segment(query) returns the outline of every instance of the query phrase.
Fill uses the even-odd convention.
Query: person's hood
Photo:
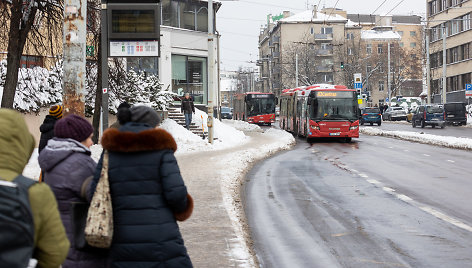
[[[171,134],[163,129],[157,128],[149,128],[146,124],[132,123],[127,123],[118,129],[110,128],[104,131],[101,142],[103,149],[116,152],[137,152],[146,151],[165,150],[167,149],[175,152],[177,149],[177,145]]]
[[[23,170],[30,158],[35,146],[35,141],[33,136],[29,131],[22,115],[14,110],[6,109],[0,109],[0,169],[7,170],[16,174],[21,174]]]
[[[56,117],[49,115],[47,115],[44,120],[43,124],[40,127],[40,131],[41,133],[45,133],[50,131],[54,129],[55,123],[58,119]]]
[[[56,137],[49,140],[47,145],[41,152],[38,158],[39,165],[43,171],[48,171],[55,167],[59,163],[63,161],[75,153],[83,153],[91,156],[91,151],[81,143],[73,139],[67,138],[56,138]]]

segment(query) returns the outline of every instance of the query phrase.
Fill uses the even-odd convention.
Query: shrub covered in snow
[[[61,61],[51,70],[39,67],[20,69],[16,93],[14,103],[14,108],[23,112],[38,112],[41,107],[45,107],[62,102],[62,84],[63,70]],[[139,73],[132,71],[127,72],[125,71],[119,79],[113,79],[114,69],[110,67],[109,104],[109,109],[111,113],[116,113],[118,105],[125,101],[131,104],[140,103],[151,107],[157,110],[166,110],[172,101],[175,93],[169,91],[163,90],[158,78],[154,75],[147,74],[143,72]],[[97,64],[88,62],[86,72],[86,115],[92,115],[94,108],[96,91],[97,87]],[[3,93],[3,85],[5,81],[7,65],[5,60],[0,62],[0,100]]]

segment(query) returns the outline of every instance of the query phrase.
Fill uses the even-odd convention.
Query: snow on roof
[[[360,24],[349,19],[348,19],[345,25],[346,28],[353,28],[360,27]]]
[[[310,21],[316,22],[331,21],[329,22],[338,21],[345,22],[348,20],[347,19],[339,15],[335,14],[331,14],[331,15],[319,12],[316,13],[316,18],[313,18],[313,11],[311,10],[307,10],[305,11],[286,18],[279,20],[282,22],[294,23],[295,22],[312,22]]]
[[[388,39],[393,40],[397,40],[401,39],[401,37],[397,32],[391,31],[383,31],[367,30],[363,30],[365,31],[361,31],[361,37],[362,39],[379,40],[384,40]]]

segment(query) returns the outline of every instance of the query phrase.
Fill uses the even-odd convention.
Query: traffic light
[[[340,68],[343,69],[344,69],[344,62],[341,62],[340,64]]]

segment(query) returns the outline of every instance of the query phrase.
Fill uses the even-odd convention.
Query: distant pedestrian
[[[186,127],[189,131],[190,128],[190,125],[192,121],[192,114],[196,112],[195,111],[193,100],[190,98],[190,94],[189,93],[185,93],[184,97],[181,102],[181,110],[184,114],[185,118],[185,123]]]
[[[27,193],[29,201],[29,206],[26,211],[17,208],[14,214],[20,217],[17,221],[4,224],[8,219],[8,214],[2,213],[2,227],[0,231],[0,267],[26,267],[31,258],[37,259],[37,267],[44,268],[56,268],[60,266],[66,257],[70,245],[66,235],[64,227],[59,214],[56,198],[48,185],[43,183],[36,183],[29,179],[23,177],[22,181],[30,184]],[[0,109],[0,165],[0,181],[5,186],[7,182],[16,182],[20,177],[33,152],[35,145],[34,139],[27,127],[22,115],[13,110],[5,109]],[[8,210],[7,203],[1,202],[2,211]],[[10,193],[18,193],[18,191],[10,191]],[[21,217],[25,212],[29,215]],[[8,202],[12,204],[13,198]],[[15,208],[20,207],[18,203]]]
[[[159,123],[160,119],[157,113],[151,108],[144,106],[134,106],[129,109],[120,110],[118,117],[122,126],[118,129],[110,128],[104,132],[101,142],[103,148],[109,152],[108,173],[113,210],[114,226],[113,240],[110,250],[111,268],[126,267],[156,267],[179,268],[193,267],[188,254],[176,220],[185,220],[190,217],[193,209],[193,203],[182,178],[174,153],[177,148],[175,141],[169,133],[162,129],[156,127]],[[90,196],[92,196],[99,179],[102,166],[102,159],[100,159],[90,190]]]
[[[56,122],[63,117],[63,106],[61,105],[55,105],[50,107],[49,112],[49,113],[45,118],[41,126],[40,125],[40,130],[41,134],[40,139],[38,150],[39,154],[42,150],[47,144],[48,141],[54,137],[54,127]]]
[[[71,213],[72,202],[87,202],[86,190],[87,188],[87,179],[89,184],[90,183],[96,168],[96,163],[91,157],[91,153],[90,148],[93,143],[92,141],[93,127],[86,119],[80,116],[72,114],[60,120],[56,123],[54,131],[55,137],[49,141],[47,145],[39,156],[38,161],[47,178],[46,182],[52,189],[58,201],[62,220],[66,229],[67,235],[71,243],[71,248],[62,267],[63,268],[88,267],[86,268],[106,267],[108,257],[106,251],[98,250],[85,250],[80,248],[76,248],[76,243],[73,231],[73,225]]]

